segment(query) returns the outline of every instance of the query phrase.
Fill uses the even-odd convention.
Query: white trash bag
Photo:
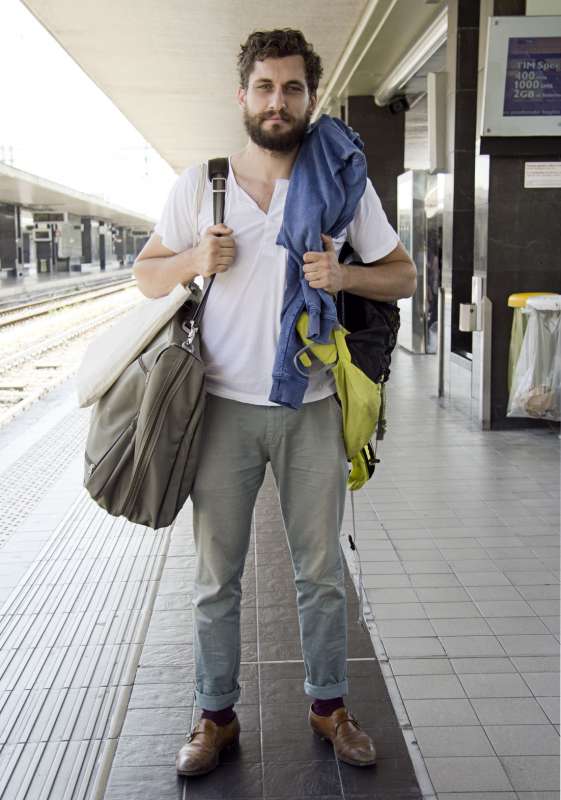
[[[552,421],[561,421],[561,297],[540,297],[527,302],[529,318],[518,361],[514,372],[507,410],[507,417],[527,417]]]

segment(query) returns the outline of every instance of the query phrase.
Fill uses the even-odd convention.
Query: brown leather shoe
[[[226,748],[237,745],[239,741],[240,727],[238,719],[236,715],[231,722],[224,726],[219,726],[210,719],[200,719],[187,738],[185,743],[178,752],[176,758],[177,774],[190,776],[206,774],[211,771],[218,765],[220,752]]]
[[[375,764],[376,758],[376,753],[374,745],[370,737],[360,729],[360,725],[351,713],[345,708],[339,708],[329,716],[322,716],[315,714],[311,706],[309,712],[309,722],[314,732],[321,738],[332,742],[336,757],[343,762],[356,766],[367,766]]]

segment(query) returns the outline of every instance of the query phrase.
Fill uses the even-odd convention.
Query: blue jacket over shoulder
[[[324,343],[328,341],[331,331],[337,324],[335,300],[327,291],[310,287],[303,274],[303,254],[309,251],[323,251],[322,233],[335,237],[352,221],[358,204],[366,188],[367,175],[363,144],[358,134],[340,120],[323,114],[309,129],[301,146],[290,177],[282,224],[276,243],[288,250],[286,281],[281,318],[281,328],[273,371],[273,383],[269,401],[297,409],[301,406],[308,380],[295,369],[293,358],[302,345],[296,330],[296,322],[303,310],[307,310],[309,317],[308,337],[314,341]]]

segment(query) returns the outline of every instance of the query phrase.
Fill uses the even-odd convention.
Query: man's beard
[[[251,140],[260,147],[271,151],[287,153],[293,150],[300,145],[306,134],[313,111],[307,111],[303,120],[294,120],[284,112],[255,115],[250,115],[246,106],[243,116],[245,128]],[[289,130],[276,130],[270,126],[266,129],[262,126],[263,121],[277,115],[283,120],[293,123]]]

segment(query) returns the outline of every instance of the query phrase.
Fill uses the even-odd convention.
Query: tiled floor
[[[460,791],[470,797],[529,798],[532,790],[543,799],[559,796],[559,439],[555,428],[512,432],[480,432],[451,406],[443,407],[434,399],[436,384],[434,359],[397,352],[389,392],[389,430],[378,452],[382,459],[378,474],[356,498],[359,551],[377,655],[388,659],[387,680],[394,680],[436,792],[441,800]],[[351,524],[347,507],[346,529]]]
[[[272,484],[265,485],[256,510],[254,538],[244,580],[242,695],[239,711],[243,729],[242,746],[213,774],[193,781],[176,777],[174,756],[194,718],[190,604],[193,555],[188,507],[171,533],[145,536],[102,521],[76,499],[80,493],[80,451],[87,413],[73,410],[67,387],[61,387],[0,433],[0,483],[5,515],[21,521],[19,529],[6,530],[0,556],[0,794],[5,799],[45,797],[168,798],[319,798],[418,797],[435,793],[439,800],[555,800],[559,797],[559,443],[555,430],[485,433],[475,429],[461,414],[434,401],[434,359],[395,355],[389,398],[389,430],[379,452],[383,460],[370,484],[354,498],[369,637],[357,623],[358,607],[349,576],[350,706],[376,741],[379,758],[376,768],[361,770],[335,762],[330,746],[315,739],[307,728],[302,666],[290,564]],[[358,561],[346,542],[352,528],[349,502],[341,537],[353,582],[359,583]]]
[[[261,492],[255,514],[255,526],[243,580],[241,701],[237,706],[242,732],[240,751],[228,755],[219,769],[204,777],[172,780],[175,756],[192,721],[200,713],[192,707],[193,673],[183,667],[192,663],[190,606],[188,583],[192,573],[193,553],[190,512],[184,511],[176,524],[151,622],[105,796],[107,800],[148,797],[156,790],[160,798],[175,797],[180,788],[185,798],[330,798],[372,798],[388,794],[406,798],[422,797],[367,633],[357,622],[358,605],[352,584],[349,580],[349,671],[351,691],[347,703],[377,744],[378,762],[374,768],[358,769],[335,761],[332,747],[314,737],[307,724],[308,699],[303,692],[304,673],[299,638],[292,570],[274,484],[269,477]]]

